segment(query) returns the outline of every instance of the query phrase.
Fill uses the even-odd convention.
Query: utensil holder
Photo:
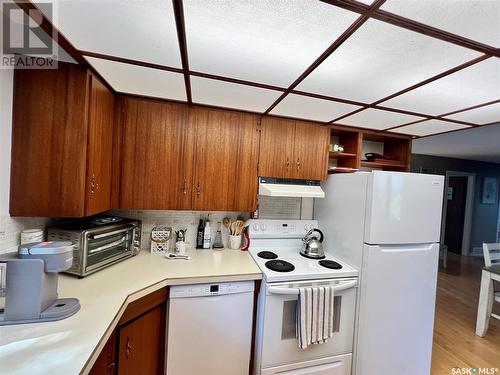
[[[241,245],[242,239],[241,235],[230,235],[228,236],[229,240],[229,245],[230,249],[236,250],[241,248]]]

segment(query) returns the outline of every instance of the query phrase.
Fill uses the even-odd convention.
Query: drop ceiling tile
[[[496,0],[421,0],[417,1],[401,0],[389,0],[380,8],[382,9],[419,22],[495,47],[500,47],[500,2]]]
[[[299,90],[365,102],[373,102],[397,92],[410,86],[481,55],[479,53],[433,38],[379,21],[372,19],[368,21],[318,67],[298,86]]]
[[[229,108],[246,110],[257,112],[263,112],[281,95],[280,91],[269,90],[250,86],[191,76],[191,83],[192,99],[195,103],[211,105]]]
[[[406,123],[421,120],[424,118],[421,117],[410,115],[400,113],[369,108],[340,120],[339,123],[346,125],[381,130]]]
[[[187,43],[190,67],[193,71],[198,71],[252,81],[287,87],[329,47],[360,15],[319,1],[296,0],[290,1],[262,0],[258,1],[242,1],[186,0],[184,4]]]
[[[311,120],[322,121],[326,122],[360,108],[359,106],[304,96],[293,94],[288,94],[271,112],[271,114],[280,115]]]
[[[175,67],[181,67],[179,47],[172,2],[163,0],[120,1],[114,0],[77,0],[65,1],[54,1],[54,24],[61,32],[77,49],[160,64]],[[46,0],[35,0],[39,2],[46,2]]]
[[[500,124],[500,103],[495,103],[497,104],[493,104],[462,112],[457,113],[446,117],[447,118],[479,124],[485,124],[492,123],[498,121]]]
[[[420,136],[424,136],[441,133],[449,131],[457,130],[461,129],[470,128],[470,126],[455,123],[433,119],[426,121],[394,129],[390,131],[392,132]]]
[[[439,115],[494,100],[500,98],[500,59],[494,58],[490,58],[486,60],[408,92],[383,103],[382,104],[386,106],[434,115]]]
[[[86,58],[89,62],[115,90],[119,92],[161,98],[186,101],[184,78],[182,74],[127,64],[87,57]]]

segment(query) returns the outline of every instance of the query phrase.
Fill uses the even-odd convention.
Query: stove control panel
[[[311,229],[318,227],[318,222],[315,220],[279,220],[257,219],[252,219],[247,222],[249,229],[249,234],[250,238],[301,238]]]

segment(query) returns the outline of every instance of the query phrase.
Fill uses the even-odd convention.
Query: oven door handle
[[[133,230],[135,228],[131,226],[130,227],[124,228],[122,229],[109,232],[102,233],[89,236],[92,239],[99,239],[111,236],[117,234]]]
[[[299,288],[292,288],[272,287],[268,287],[268,292],[272,294],[293,295],[298,295],[299,293]],[[347,282],[334,287],[334,292],[339,292],[357,286],[358,283],[356,279],[353,281]]]

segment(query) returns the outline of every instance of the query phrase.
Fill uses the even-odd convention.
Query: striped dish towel
[[[305,349],[310,345],[315,344],[321,344],[327,341],[333,334],[333,322],[334,286],[322,286],[318,287],[307,287],[299,288],[299,295],[297,304],[296,323],[296,335],[300,348]]]

